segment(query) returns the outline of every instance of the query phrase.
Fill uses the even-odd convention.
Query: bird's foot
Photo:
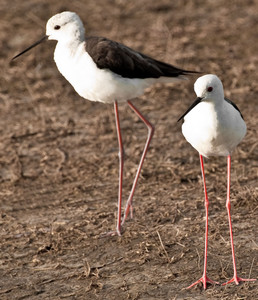
[[[121,228],[113,231],[105,232],[101,234],[100,233],[100,238],[108,237],[113,236],[120,236],[122,235]]]
[[[203,288],[206,289],[207,287],[207,283],[215,284],[219,284],[219,282],[214,281],[210,279],[205,275],[204,274],[201,278],[186,288],[188,289],[192,288],[192,287],[201,282],[203,283]]]
[[[232,278],[232,279],[222,284],[223,286],[233,282],[235,282],[236,285],[239,285],[240,282],[250,281],[254,281],[257,279],[246,279],[235,276]]]

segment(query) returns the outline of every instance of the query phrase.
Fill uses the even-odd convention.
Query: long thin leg
[[[117,133],[119,148],[119,180],[118,199],[118,203],[117,208],[118,206],[117,218],[117,222],[116,231],[106,232],[108,233],[104,233],[100,236],[111,236],[116,235],[121,236],[121,218],[122,198],[122,191],[123,177],[124,157],[123,145],[121,131],[119,118],[118,105],[116,100],[114,103],[114,108],[116,124]]]
[[[118,107],[117,101],[114,102],[114,107],[116,122],[117,133],[119,148],[119,183],[118,200],[118,204],[117,221],[117,225],[116,230],[118,235],[120,236],[121,234],[121,218],[122,198],[122,192],[123,176],[124,156],[123,144],[122,139],[120,124],[119,118]]]
[[[201,154],[200,155],[200,162],[202,175],[204,187],[205,201],[206,218],[205,231],[205,246],[204,261],[204,265],[203,276],[198,280],[189,286],[188,288],[190,288],[201,282],[203,283],[203,286],[205,290],[207,286],[207,282],[214,284],[219,284],[219,283],[212,280],[207,277],[207,260],[208,240],[208,210],[209,204],[206,186],[204,169],[203,158]]]
[[[126,203],[125,210],[122,222],[122,226],[123,225],[127,217],[130,210],[131,208],[131,216],[132,214],[132,202],[137,183],[142,167],[144,160],[150,144],[152,137],[154,133],[154,127],[139,111],[129,100],[128,104],[133,111],[137,114],[140,119],[144,122],[148,129],[148,136],[145,145],[136,174],[132,187],[130,194]]]
[[[232,279],[225,283],[222,284],[225,285],[234,281],[237,286],[241,281],[254,281],[257,279],[244,279],[237,276],[236,263],[235,256],[233,239],[233,235],[232,226],[230,208],[231,210],[230,195],[230,182],[231,164],[231,157],[232,156],[228,155],[227,164],[227,171],[228,175],[227,182],[227,197],[226,206],[228,214],[229,225],[230,233],[231,246],[232,252],[232,257],[233,265],[234,275]]]

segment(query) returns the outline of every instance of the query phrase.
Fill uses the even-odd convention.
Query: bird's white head
[[[215,75],[211,74],[207,74],[207,75],[202,76],[197,79],[194,85],[194,89],[197,96],[198,97],[202,98],[202,101],[219,101],[224,99],[224,92],[222,83],[220,79]]]
[[[73,12],[66,11],[55,15],[48,20],[46,27],[46,36],[47,34],[49,40],[57,40],[58,42],[67,43],[71,42],[75,40],[83,41],[85,37],[85,32],[83,24],[81,20],[77,14]]]

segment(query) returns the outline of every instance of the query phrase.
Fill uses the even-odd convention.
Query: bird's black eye
[[[62,27],[59,25],[55,25],[54,29],[57,30],[58,30]]]
[[[213,88],[214,87],[208,87],[207,90],[208,92],[212,92]]]

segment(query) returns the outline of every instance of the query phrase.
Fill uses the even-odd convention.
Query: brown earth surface
[[[234,1],[198,1],[140,0],[72,1],[0,0],[0,15],[0,134],[0,198],[1,208],[0,231],[0,299],[133,299],[137,300],[176,299],[257,299],[257,282],[223,286],[209,286],[205,292],[200,285],[187,291],[186,287],[201,276],[203,265],[204,237],[204,199],[198,154],[185,140],[176,120],[195,98],[193,87],[196,76],[180,84],[158,85],[150,89],[140,98],[132,101],[155,126],[156,131],[141,174],[134,201],[134,219],[127,222],[122,237],[100,238],[101,233],[115,228],[118,181],[118,151],[113,106],[90,102],[80,98],[58,71],[53,60],[54,42],[47,42],[10,64],[10,58],[45,34],[45,23],[52,15],[65,10],[75,11],[81,16],[88,34],[103,36],[116,40],[145,53],[183,68],[217,74],[223,81],[226,96],[234,101],[242,111],[248,128],[247,136],[232,155],[232,214],[236,256],[239,276],[257,278],[258,274],[257,198],[258,156],[257,125],[258,100],[257,70],[258,2],[250,0]],[[226,205],[226,158],[220,157],[205,160],[207,183],[210,202],[208,265],[208,276],[222,283],[231,278],[233,274]],[[147,133],[145,127],[126,105],[120,105],[121,123],[126,155],[124,189],[124,201],[128,195]]]

